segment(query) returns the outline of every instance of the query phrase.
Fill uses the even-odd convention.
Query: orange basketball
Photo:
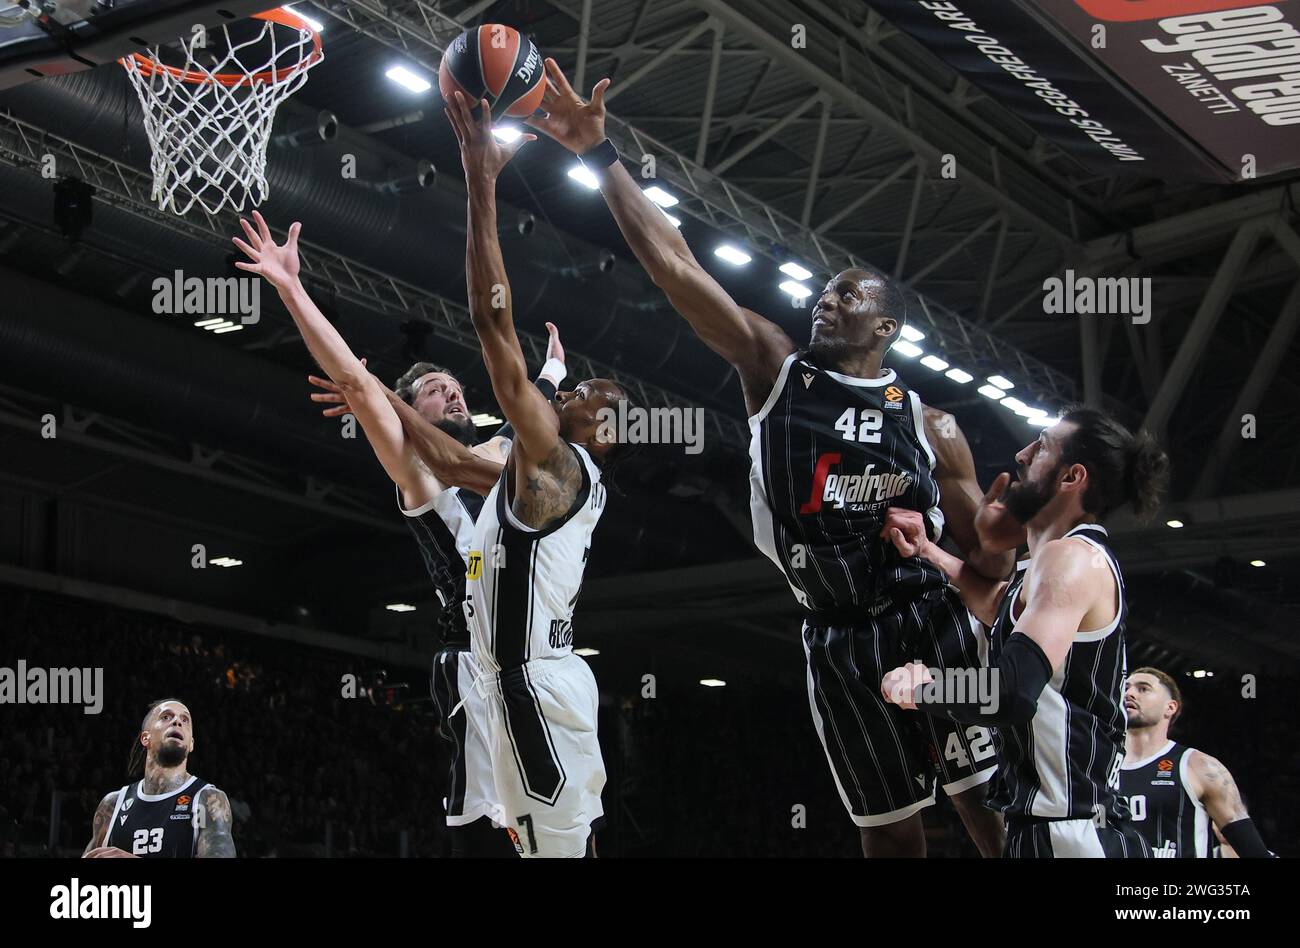
[[[481,98],[489,101],[493,119],[505,116],[527,117],[537,109],[543,95],[545,79],[542,56],[532,41],[511,27],[499,24],[486,24],[462,33],[446,49],[439,67],[439,87],[444,99],[450,103],[453,91],[460,91],[476,104]]]

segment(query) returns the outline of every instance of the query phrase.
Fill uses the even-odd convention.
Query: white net
[[[196,204],[214,215],[227,207],[237,212],[260,205],[268,195],[266,175],[267,149],[277,107],[305,83],[308,70],[323,58],[317,34],[297,17],[281,9],[241,24],[248,37],[233,39],[228,25],[180,40],[179,53],[186,61],[180,66],[163,65],[158,49],[121,59],[143,108],[145,128],[151,143],[152,197],[161,209],[184,215]]]

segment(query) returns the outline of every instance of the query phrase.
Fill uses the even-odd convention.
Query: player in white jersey
[[[594,529],[606,501],[601,472],[627,455],[627,445],[619,443],[613,419],[627,394],[612,380],[591,379],[547,402],[529,382],[513,321],[510,292],[497,236],[495,179],[520,146],[536,137],[528,134],[507,145],[492,136],[490,110],[484,101],[476,119],[466,98],[456,92],[447,112],[460,146],[468,190],[467,267],[469,305],[497,400],[516,434],[502,475],[490,493],[477,520],[467,576],[465,607],[475,657],[484,671],[479,683],[487,697],[489,745],[496,788],[521,856],[581,857],[590,851],[591,823],[603,814],[600,796],[606,777],[597,736],[598,691],[591,670],[572,650],[572,618]]]
[[[329,378],[309,377],[310,382],[326,390],[311,397],[330,406],[323,413],[328,417],[351,413],[360,423],[379,461],[395,485],[397,504],[415,538],[443,610],[438,621],[441,645],[432,662],[431,690],[439,710],[439,729],[448,746],[450,769],[444,806],[453,856],[510,857],[515,853],[504,833],[492,827],[504,825],[504,811],[496,799],[485,739],[484,708],[470,688],[480,671],[471,654],[462,606],[467,558],[476,513],[504,466],[509,432],[506,428],[484,443],[475,445],[475,428],[459,382],[448,372],[428,363],[416,363],[398,381],[396,394],[385,387],[365,366],[313,302],[299,279],[298,224],[291,225],[285,244],[276,244],[263,217],[254,211],[254,225],[240,220],[248,241],[234,241],[252,262],[239,262],[240,268],[259,274],[277,289],[310,351]],[[536,383],[549,399],[565,376],[563,349],[554,326],[549,324],[548,361]],[[464,714],[452,717],[451,710],[463,703]]]

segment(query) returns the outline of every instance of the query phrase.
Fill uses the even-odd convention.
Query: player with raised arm
[[[981,806],[983,785],[993,774],[991,734],[982,725],[911,719],[880,699],[879,677],[906,658],[923,655],[934,665],[978,663],[979,638],[939,570],[917,558],[902,558],[880,534],[887,505],[922,511],[936,540],[943,529],[974,564],[991,576],[1006,575],[1021,534],[1016,526],[1000,536],[993,521],[977,529],[975,517],[981,495],[969,447],[951,416],[926,406],[882,360],[906,323],[906,298],[888,276],[866,267],[844,270],[827,281],[811,312],[811,344],[801,350],[779,325],[737,304],[700,265],[679,233],[627,172],[604,131],[606,80],[600,80],[587,103],[576,94],[554,61],[548,59],[544,115],[525,120],[576,154],[593,175],[625,239],[641,264],[702,341],[733,366],[739,377],[751,428],[751,508],[756,546],[781,569],[805,614],[803,638],[812,716],[843,802],[859,832],[867,856],[923,856],[926,845],[919,811],[935,802],[935,780],[944,786],[981,853],[996,856],[1003,840],[999,818]]]

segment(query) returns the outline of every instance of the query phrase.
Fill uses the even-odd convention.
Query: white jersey
[[[590,539],[605,505],[606,491],[600,480],[600,470],[583,447],[570,445],[581,465],[582,483],[572,506],[565,516],[542,531],[525,526],[512,512],[509,495],[513,487],[507,468],[488,496],[477,519],[468,559],[465,610],[474,656],[486,675],[513,668],[537,659],[564,657],[572,652],[572,617],[590,548]]]

